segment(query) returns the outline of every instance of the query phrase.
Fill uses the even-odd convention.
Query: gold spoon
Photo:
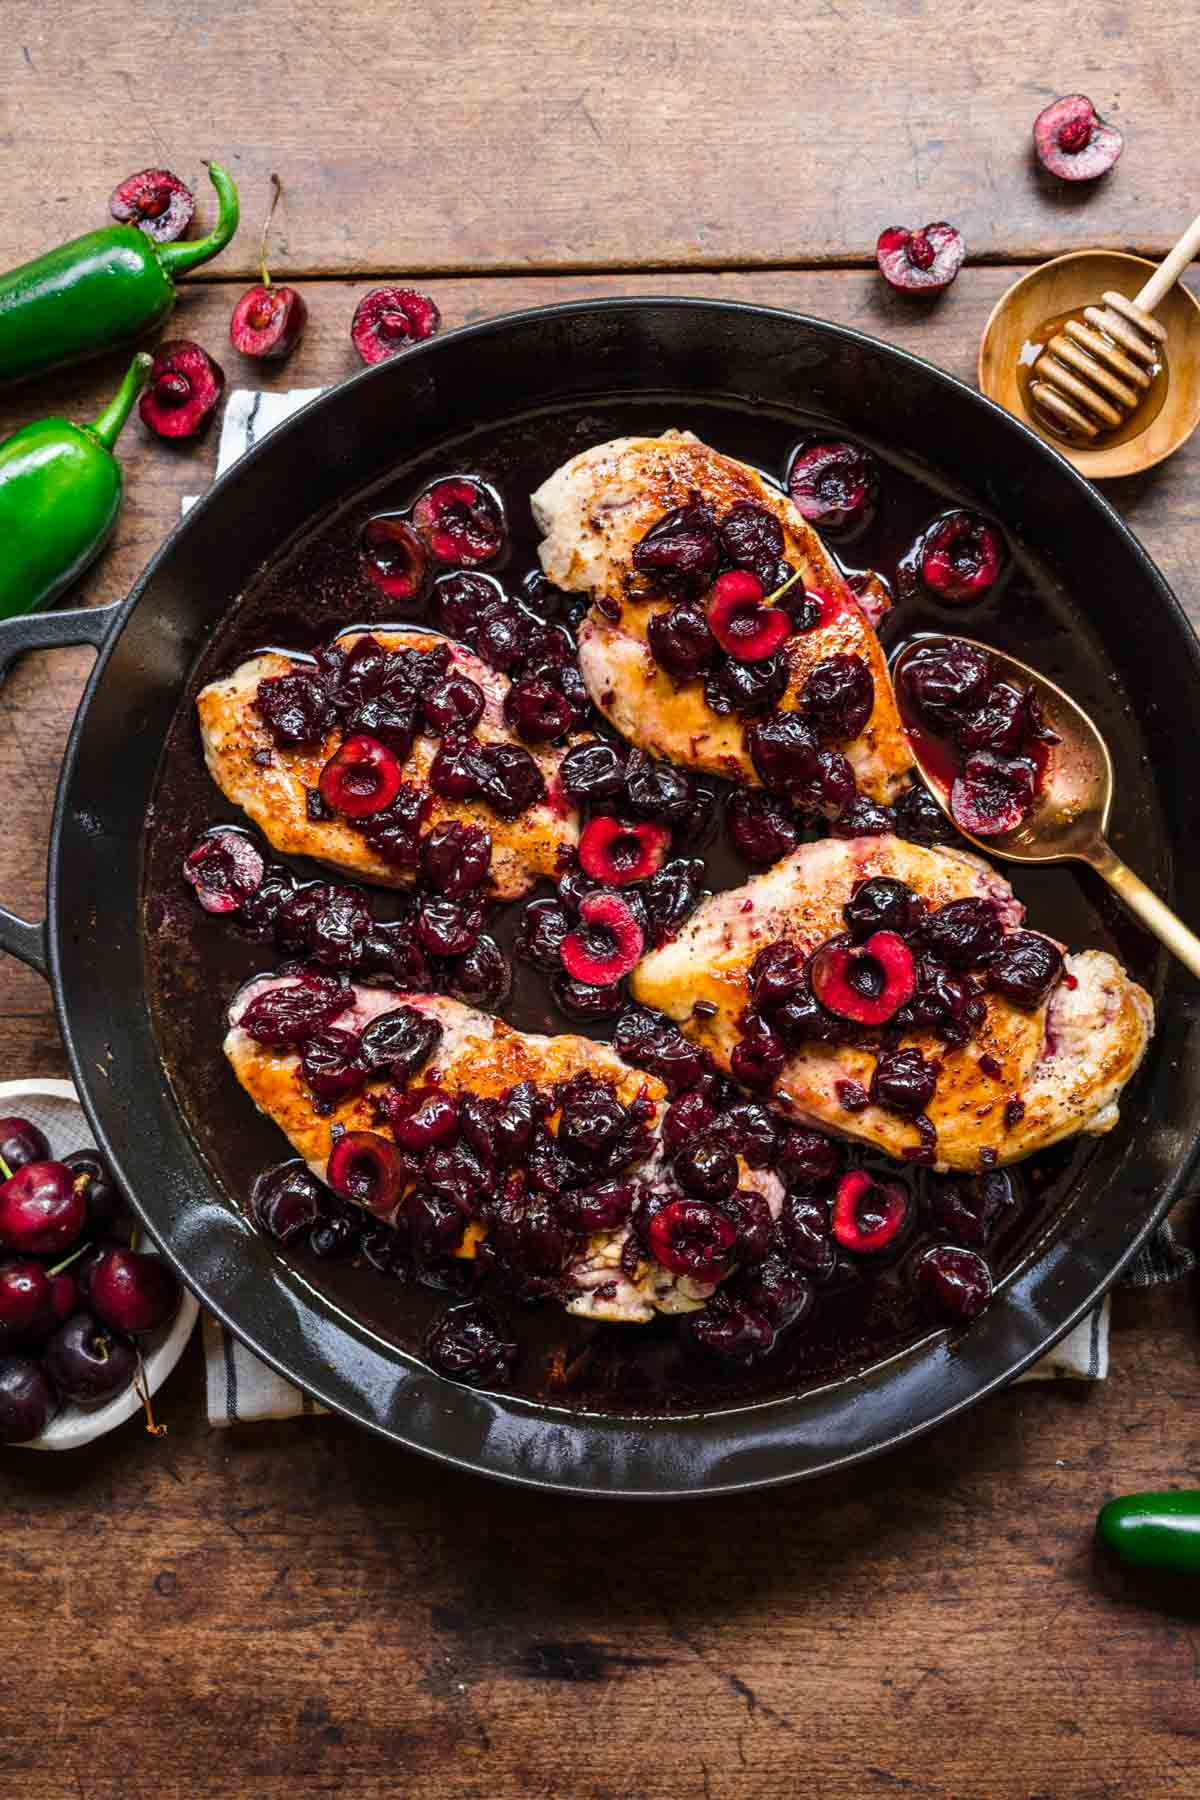
[[[1091,718],[1064,690],[1028,665],[976,640],[934,633],[918,635],[903,647],[893,662],[892,674],[903,721],[906,711],[898,678],[906,659],[917,650],[958,641],[987,653],[1001,678],[1034,690],[1046,723],[1061,741],[1052,750],[1045,780],[1029,814],[1014,830],[988,838],[975,837],[953,821],[962,835],[984,853],[1025,864],[1076,860],[1086,863],[1104,879],[1127,907],[1194,975],[1200,977],[1200,940],[1114,852],[1106,839],[1114,787],[1112,763],[1105,740]],[[951,818],[948,785],[923,752],[921,731],[907,732],[917,769],[944,812]]]

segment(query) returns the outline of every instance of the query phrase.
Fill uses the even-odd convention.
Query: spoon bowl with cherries
[[[1114,788],[1113,768],[1107,744],[1092,718],[1060,687],[1026,663],[967,637],[929,633],[916,635],[894,656],[892,674],[900,713],[920,776],[958,831],[982,851],[1019,863],[1085,862],[1105,880],[1126,906],[1194,975],[1200,977],[1200,940],[1114,852],[1107,838]]]

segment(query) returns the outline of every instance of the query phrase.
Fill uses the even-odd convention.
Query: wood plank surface
[[[109,190],[132,169],[163,163],[197,183],[204,156],[226,161],[243,184],[249,224],[218,267],[224,275],[252,269],[269,173],[278,169],[288,187],[275,252],[281,271],[337,273],[827,264],[870,261],[881,228],[950,217],[964,232],[972,256],[1019,261],[1090,243],[1165,251],[1198,205],[1191,107],[1200,79],[1200,40],[1186,9],[1152,0],[816,0],[647,6],[644,0],[492,0],[487,6],[440,0],[398,8],[295,0],[285,9],[173,0],[6,0],[0,46],[0,185],[6,265],[104,220]],[[1055,95],[1082,90],[1128,134],[1122,163],[1101,183],[1068,185],[1045,176],[1031,158],[1031,122]]]
[[[447,1473],[328,1418],[211,1432],[205,1418],[198,1340],[161,1397],[170,1435],[156,1442],[134,1424],[74,1456],[0,1455],[6,1679],[0,1687],[0,1800],[284,1800],[328,1794],[371,1800],[839,1800],[1195,1800],[1200,1739],[1200,1589],[1122,1575],[1093,1556],[1094,1510],[1112,1492],[1195,1481],[1200,1467],[1196,1293],[1190,1285],[1118,1296],[1109,1383],[1011,1389],[910,1450],[813,1486],[687,1507],[635,1507],[537,1497]],[[933,311],[913,313],[865,271],[445,279],[430,283],[449,327],[521,306],[597,293],[702,292],[789,306],[861,326],[969,378],[982,321],[1015,270],[972,269]],[[8,799],[1,897],[37,912],[55,770],[90,656],[73,651],[27,659],[0,691],[0,786]],[[116,542],[79,591],[95,602],[120,597],[211,469],[216,440],[177,451],[147,440],[135,422],[123,445],[130,497]],[[1196,446],[1114,497],[1199,618],[1196,575]],[[355,366],[345,331],[361,282],[326,281],[308,290],[313,324],[294,361],[264,378],[273,388],[338,380]],[[0,970],[5,1073],[62,1072],[63,1060],[42,984],[4,958]],[[117,359],[2,398],[0,435],[37,410],[89,416],[112,385]],[[232,385],[264,380],[222,343],[237,286],[208,282],[186,298],[171,329],[199,338],[224,361]]]

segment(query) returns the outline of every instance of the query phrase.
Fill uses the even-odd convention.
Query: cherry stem
[[[146,1430],[149,1435],[160,1438],[166,1435],[168,1429],[165,1423],[156,1423],[152,1409],[150,1391],[146,1377],[143,1357],[139,1348],[137,1355],[137,1366],[134,1379],[135,1390],[146,1414]]]
[[[280,178],[277,173],[272,173],[270,179],[272,186],[272,196],[264,224],[260,246],[260,271],[262,279],[261,285],[265,288],[270,286],[270,277],[267,267],[266,259],[269,234],[274,214],[281,192],[282,186]]]
[[[63,1260],[53,1267],[47,1272],[51,1276],[55,1276],[63,1272],[84,1255],[92,1248],[92,1242],[88,1241],[75,1250]]]
[[[5,1180],[11,1179],[13,1172],[4,1158],[0,1155],[0,1175]]]
[[[763,598],[761,604],[766,605],[773,604],[801,578],[802,570],[798,569],[782,584]]]

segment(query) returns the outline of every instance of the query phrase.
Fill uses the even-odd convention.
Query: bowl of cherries
[[[179,1361],[199,1308],[159,1256],[137,1244],[125,1199],[102,1155],[89,1142],[88,1126],[71,1083],[57,1079],[0,1083],[0,1443],[50,1450],[74,1448],[110,1431],[145,1407],[151,1425],[150,1398]]]

